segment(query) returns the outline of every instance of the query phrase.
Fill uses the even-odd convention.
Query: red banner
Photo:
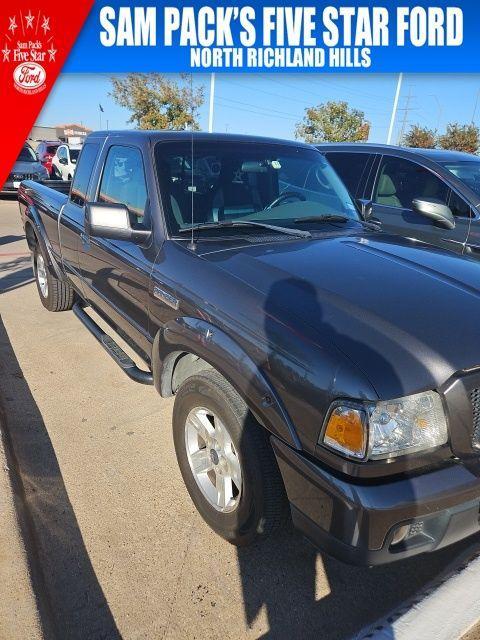
[[[67,5],[51,0],[28,0],[28,2],[4,3],[0,11],[0,76],[4,106],[4,124],[1,130],[2,144],[2,153],[0,157],[0,185],[3,185],[14,163],[23,144],[28,136],[57,77],[93,4],[93,0],[78,0]]]

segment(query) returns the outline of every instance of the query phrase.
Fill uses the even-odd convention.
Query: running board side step
[[[116,363],[126,374],[129,378],[141,384],[150,385],[154,385],[153,375],[149,372],[140,369],[135,363],[114,340],[113,338],[104,332],[101,328],[85,311],[81,305],[77,302],[73,307],[73,311],[76,316],[97,340]]]

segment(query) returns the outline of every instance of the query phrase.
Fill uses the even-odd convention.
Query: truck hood
[[[366,234],[302,241],[282,242],[227,249],[204,254],[203,257],[262,294],[265,313],[297,325],[298,329],[307,326],[314,331],[321,343],[333,344],[365,374],[381,399],[390,399],[438,387],[457,371],[480,366],[480,264],[473,260],[423,244],[383,234]]]

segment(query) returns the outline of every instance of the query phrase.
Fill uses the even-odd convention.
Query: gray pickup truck
[[[206,522],[226,540],[241,546],[275,531],[290,513],[296,526],[323,549],[349,562],[378,564],[438,549],[478,532],[480,503],[480,264],[446,251],[382,233],[365,220],[323,154],[305,144],[258,138],[181,132],[95,132],[86,139],[68,195],[29,180],[20,184],[19,204],[41,301],[50,312],[72,310],[121,369],[135,382],[154,386],[162,397],[174,395],[173,430],[178,463],[191,498]],[[96,322],[98,315],[137,352],[136,364]]]

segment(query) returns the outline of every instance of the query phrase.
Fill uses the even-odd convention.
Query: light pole
[[[390,124],[387,139],[387,144],[390,145],[392,140],[394,126],[398,107],[399,100],[403,79],[403,73],[400,73],[398,79],[395,97],[392,112]]]
[[[476,95],[476,97],[474,109],[472,119],[472,124],[474,124],[475,120],[476,113],[477,111],[480,94],[480,90],[479,90]]]
[[[215,82],[215,73],[211,73],[210,89],[209,104],[209,113],[208,130],[209,134],[213,132],[213,128],[214,106]]]

